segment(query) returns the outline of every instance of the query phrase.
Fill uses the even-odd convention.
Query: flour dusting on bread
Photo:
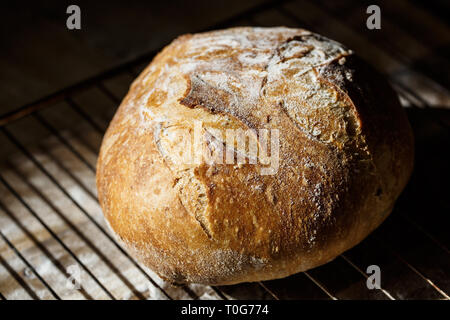
[[[163,278],[176,283],[229,284],[279,278],[326,263],[362,240],[386,218],[407,181],[412,169],[413,149],[411,129],[393,91],[382,77],[343,45],[306,30],[281,27],[259,28],[240,27],[179,37],[161,51],[133,83],[105,135],[97,165],[97,181],[99,200],[111,228],[135,256]],[[224,134],[227,130],[248,131],[248,145],[254,143],[261,148],[263,132],[279,133],[278,168],[271,174],[262,174],[265,164],[257,162],[247,146],[228,141]],[[241,156],[247,160],[244,164],[215,161],[184,162],[179,160],[197,145],[217,156],[222,147],[234,157]],[[198,144],[189,145],[190,134],[200,129],[202,139]]]

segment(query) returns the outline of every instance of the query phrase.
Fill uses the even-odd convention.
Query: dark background
[[[7,166],[0,169],[0,218],[11,217],[10,223],[0,224],[0,235],[4,234],[31,263],[43,255],[38,247],[23,248],[31,236],[8,227],[19,226],[32,211],[19,205],[23,201],[46,218],[53,215],[55,209],[45,211],[41,201],[55,206],[81,196],[80,205],[93,215],[102,213],[92,209],[95,190],[95,164],[103,133],[136,73],[151,61],[152,54],[180,34],[240,25],[303,27],[344,43],[386,76],[396,90],[409,118],[415,137],[416,155],[413,175],[390,217],[360,244],[326,265],[283,279],[215,288],[231,297],[245,299],[326,299],[332,296],[341,299],[386,299],[387,295],[377,290],[366,290],[365,268],[372,263],[382,268],[382,286],[396,299],[450,299],[450,235],[449,231],[450,193],[450,76],[450,0],[335,1],[327,0],[269,1],[265,0],[191,1],[129,1],[53,1],[1,3],[0,8],[1,39],[0,62],[0,164],[6,159]],[[366,29],[366,6],[375,3],[381,7],[381,30]],[[81,30],[66,29],[66,7],[74,3],[81,7]],[[9,271],[7,280],[15,276],[43,292],[44,297],[49,294],[36,278],[27,279],[19,265]],[[9,253],[0,238],[0,268],[14,262],[14,251]],[[53,170],[54,183],[38,184],[46,178],[37,163]],[[71,219],[79,211],[70,203],[59,210]],[[0,281],[0,297],[14,297]],[[61,238],[75,227],[66,225],[58,234]],[[68,194],[57,196],[55,182]],[[81,219],[80,230],[93,225]],[[39,185],[38,192],[23,184]],[[45,234],[39,224],[34,231]],[[45,245],[54,243],[49,235]],[[8,180],[12,190],[5,187]]]
[[[17,1],[1,2],[1,24],[0,79],[2,85],[0,89],[0,114],[42,97],[64,87],[85,79],[166,44],[180,34],[198,31],[265,1],[259,0],[229,0],[225,1],[37,1],[29,2]],[[71,4],[77,4],[81,9],[81,30],[67,30],[66,25],[66,8]]]
[[[265,0],[189,1],[60,1],[2,1],[0,8],[1,39],[0,62],[0,115],[68,86],[98,74],[166,44],[180,34],[202,30],[261,4],[273,2]],[[414,38],[420,38],[427,50],[418,50],[399,38],[398,47],[412,57],[411,65],[435,77],[440,84],[449,88],[449,75],[442,75],[443,67],[449,67],[450,45],[449,21],[448,17],[450,2],[445,0],[418,1],[313,1],[340,12],[348,23],[360,27],[363,32],[369,33],[365,26],[366,15],[365,10],[369,4],[378,3],[382,9],[382,30],[371,31],[367,36],[376,39],[391,35],[393,31],[389,26],[387,19],[395,21]],[[67,30],[66,25],[66,9],[72,3],[81,7],[81,30]],[[287,19],[274,19],[270,16],[260,17],[266,25],[295,25],[294,21]],[[300,14],[310,15],[306,6],[302,11],[303,2],[307,5],[310,1],[293,1]],[[244,20],[235,22],[244,25],[252,23]],[[420,19],[428,20],[425,25]],[[403,2],[413,4],[404,6]],[[259,25],[261,21],[253,23]]]

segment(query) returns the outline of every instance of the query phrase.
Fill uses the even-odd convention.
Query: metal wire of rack
[[[126,88],[142,67],[152,59],[153,52],[137,59],[25,106],[0,118],[0,131],[15,151],[0,171],[0,189],[3,196],[0,200],[0,299],[14,298],[35,299],[261,299],[398,299],[412,298],[448,299],[449,282],[444,269],[449,264],[449,252],[439,227],[430,231],[405,213],[398,213],[387,230],[377,231],[360,245],[343,254],[327,265],[283,279],[230,286],[212,286],[188,285],[176,287],[166,283],[134,259],[117,243],[104,224],[95,189],[95,166],[98,147],[108,123]],[[358,34],[359,30],[346,26],[343,15],[338,15],[324,3],[283,1],[265,3],[210,28],[214,29],[238,25],[261,25],[286,24],[310,29],[328,35],[344,35],[349,44],[355,44],[369,60],[376,53],[378,62],[398,93],[404,106],[412,109],[431,108],[431,101],[448,102],[449,93],[432,79],[407,65],[411,62],[384,43],[370,43]],[[367,274],[365,270],[368,261],[383,262],[391,272],[381,290],[368,290],[366,286]],[[409,251],[391,241],[406,235],[408,240],[434,256],[433,269]],[[23,131],[28,125],[32,128],[37,126],[47,132],[46,138],[36,145],[28,145],[23,140]],[[69,266],[77,266],[84,276],[79,290],[69,289],[66,284],[74,279]],[[56,107],[73,126],[64,126],[49,112]],[[89,109],[100,100],[104,101],[103,114],[98,114]],[[406,230],[397,237],[391,229],[399,225]]]

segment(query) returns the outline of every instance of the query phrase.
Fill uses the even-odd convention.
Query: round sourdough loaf
[[[98,159],[97,176],[98,195],[106,220],[117,237],[132,254],[164,279],[174,283],[230,284],[280,278],[324,264],[360,242],[386,218],[409,178],[413,164],[413,138],[409,124],[394,92],[380,75],[341,44],[306,30],[278,27],[274,28],[236,28],[179,37],[160,52],[134,82],[106,132]],[[251,159],[250,145],[255,142],[261,155],[265,149],[272,162]],[[248,141],[243,145],[228,139],[224,132],[245,132]],[[230,153],[234,156],[221,162],[218,156]],[[187,161],[186,154],[194,154],[195,161]],[[232,162],[240,156],[247,162]],[[214,155],[208,159],[205,149]]]

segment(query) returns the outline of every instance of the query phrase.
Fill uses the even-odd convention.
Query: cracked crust
[[[411,129],[393,91],[382,77],[340,44],[305,30],[281,28],[237,28],[180,37],[162,51],[134,82],[105,134],[97,165],[97,184],[100,203],[112,231],[135,256],[165,279],[177,283],[229,284],[278,278],[309,269],[327,262],[358,243],[385,219],[408,180],[412,169],[413,146]],[[219,131],[227,129],[278,129],[280,133],[279,168],[275,175],[261,175],[262,164],[251,165],[188,163],[178,160],[185,150],[185,134],[194,132],[196,120],[202,122],[201,131],[206,139],[202,147],[214,153],[220,144],[238,154],[248,155],[242,146],[228,144]]]

